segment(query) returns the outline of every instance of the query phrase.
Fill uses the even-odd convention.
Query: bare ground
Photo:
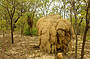
[[[0,59],[45,59],[50,58],[54,59],[54,55],[51,54],[49,55],[43,52],[42,53],[38,47],[37,48],[34,46],[38,46],[39,41],[38,43],[38,37],[36,36],[33,37],[29,36],[23,36],[22,39],[20,35],[14,35],[14,44],[11,43],[11,40],[9,36],[7,36],[3,38],[1,34],[0,41]]]
[[[37,47],[34,46],[38,46],[39,43],[38,38],[37,36],[31,36],[33,37],[29,36],[23,36],[22,39],[20,35],[14,35],[14,44],[11,43],[10,35],[8,34],[3,38],[1,34],[0,36],[0,59],[55,59],[55,55],[53,54],[49,54],[39,51],[41,50]],[[89,59],[90,57],[90,40],[88,40],[88,42],[86,44],[85,49],[86,47],[85,52],[85,59]],[[64,59],[74,59],[74,57],[72,57],[76,54],[75,53],[73,50],[71,53],[70,51],[70,55],[68,52],[68,55],[64,55]],[[81,47],[81,43],[83,42],[79,41],[78,46],[79,47],[78,50],[79,51],[78,54],[78,59],[80,58]]]

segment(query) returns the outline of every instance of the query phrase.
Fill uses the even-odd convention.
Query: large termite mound
[[[55,53],[57,51],[61,51],[65,53],[69,51],[71,50],[69,49],[72,49],[71,34],[71,32],[73,36],[73,30],[71,25],[69,21],[61,18],[59,15],[48,15],[50,16],[46,16],[39,19],[37,23],[37,26],[39,38],[40,43],[39,41],[40,50],[43,51],[50,53]]]

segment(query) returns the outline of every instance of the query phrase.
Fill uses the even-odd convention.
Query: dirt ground
[[[20,35],[14,35],[14,44],[11,44],[11,40],[9,36],[8,35],[3,38],[1,34],[0,37],[0,59],[45,59],[50,58],[55,59],[54,54],[53,55],[51,54],[49,55],[43,52],[41,52],[39,48],[35,46],[38,46],[39,43],[38,38],[37,36],[32,36],[34,37],[28,36],[23,36],[22,39]]]
[[[38,36],[31,36],[33,37],[29,36],[25,36],[21,37],[20,35],[14,35],[14,44],[11,43],[10,34],[8,34],[3,38],[2,34],[1,36],[0,34],[0,59],[56,59],[56,56],[53,54],[48,54],[41,51],[39,51],[41,50],[37,47],[39,43]],[[90,57],[90,40],[88,40],[87,44],[86,42],[86,47],[84,48],[88,49],[84,51],[86,51],[85,54],[85,59],[89,59]],[[70,54],[66,55],[64,55],[64,59],[74,59],[73,55],[74,57],[75,54],[73,49],[72,53],[71,51]],[[80,54],[81,50],[80,52],[81,46],[79,45],[81,45],[81,41],[79,41],[78,46],[80,46],[78,49],[79,49],[78,56],[79,56],[78,59],[80,56]]]

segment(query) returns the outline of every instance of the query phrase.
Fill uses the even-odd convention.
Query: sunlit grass
[[[90,40],[90,31],[88,31],[87,36],[87,40]]]
[[[90,36],[87,36],[87,40],[90,40]]]

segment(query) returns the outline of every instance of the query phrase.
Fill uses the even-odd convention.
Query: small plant
[[[37,30],[35,26],[34,28],[32,28],[31,34],[33,35],[37,35]]]
[[[27,23],[24,27],[24,34],[26,35],[30,35],[30,32],[28,24]]]

